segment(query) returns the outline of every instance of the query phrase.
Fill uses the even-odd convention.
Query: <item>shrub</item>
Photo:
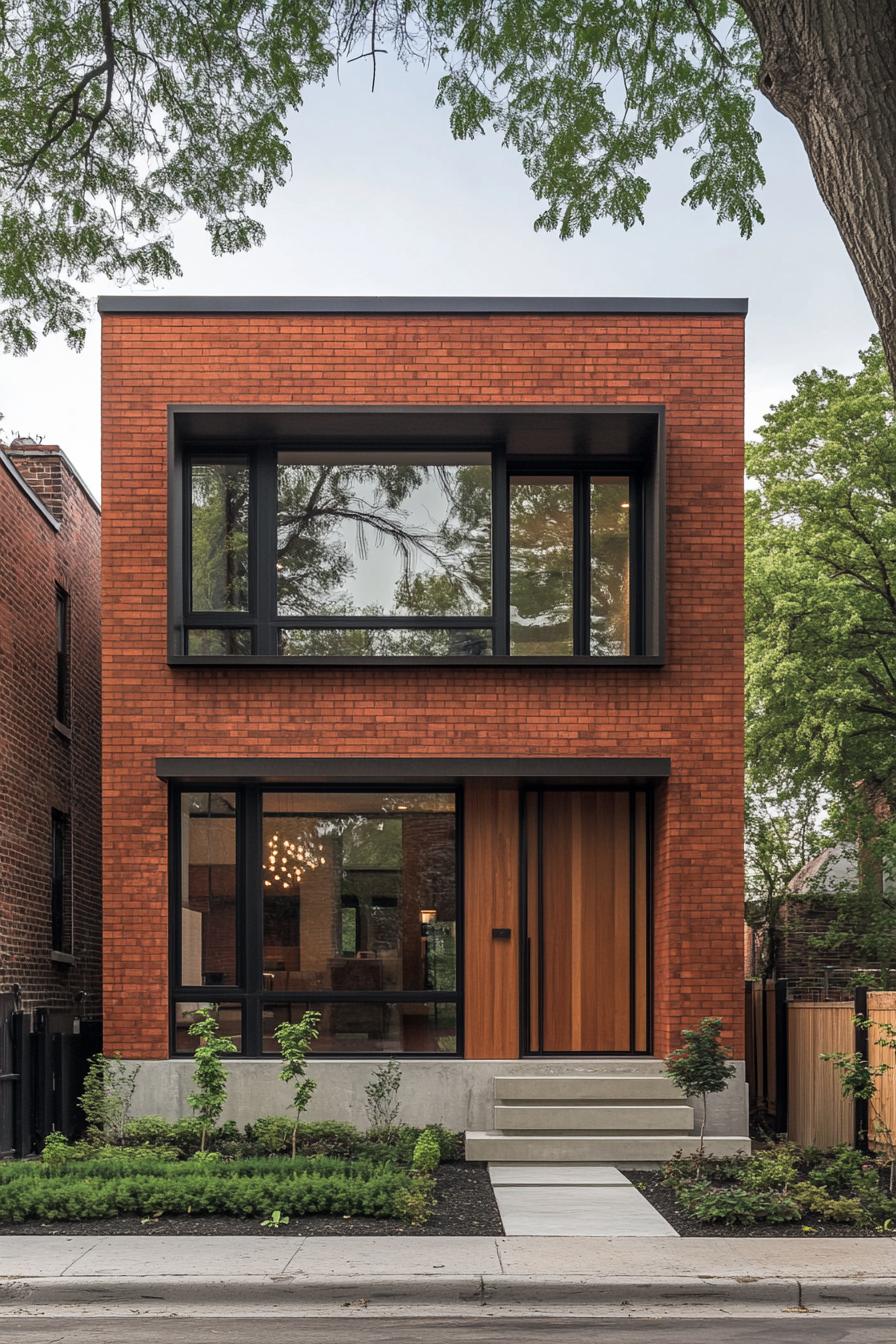
[[[441,1151],[437,1137],[429,1130],[425,1128],[419,1136],[414,1147],[412,1163],[412,1167],[415,1172],[426,1174],[431,1174],[439,1165],[441,1158]]]
[[[399,1104],[398,1095],[401,1083],[401,1067],[395,1059],[390,1059],[387,1063],[379,1065],[374,1071],[365,1088],[366,1098],[366,1112],[370,1131],[388,1136],[394,1128],[399,1114]]]
[[[749,1224],[762,1221],[770,1223],[815,1220],[863,1227],[873,1223],[883,1224],[896,1213],[896,1206],[880,1187],[879,1167],[850,1148],[841,1148],[828,1153],[800,1149],[792,1143],[782,1142],[756,1151],[751,1157],[700,1161],[693,1157],[675,1159],[664,1168],[663,1183],[673,1190],[677,1207],[685,1214],[701,1221]]]
[[[58,1131],[54,1131],[45,1137],[41,1153],[41,1162],[48,1168],[57,1170],[64,1166],[71,1156],[72,1151],[65,1135]]]
[[[189,1035],[198,1040],[194,1053],[194,1089],[189,1098],[189,1104],[201,1123],[200,1151],[205,1151],[208,1132],[220,1116],[226,1097],[227,1076],[220,1059],[220,1055],[236,1053],[236,1047],[231,1040],[220,1036],[218,1022],[213,1010],[214,1006],[201,1006],[194,1014],[194,1021],[188,1029]]]
[[[84,1086],[78,1104],[85,1118],[87,1139],[92,1142],[122,1142],[141,1065],[128,1066],[118,1054],[107,1056],[100,1053],[91,1057],[85,1076]]]
[[[291,1156],[296,1157],[296,1134],[298,1125],[316,1087],[315,1081],[307,1077],[307,1057],[313,1042],[319,1036],[318,1027],[322,1015],[318,1012],[307,1010],[298,1023],[285,1021],[280,1023],[274,1033],[283,1058],[283,1067],[279,1075],[282,1081],[293,1083],[293,1108],[295,1115],[291,1140]]]

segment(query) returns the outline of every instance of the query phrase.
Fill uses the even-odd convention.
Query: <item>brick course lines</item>
[[[654,1049],[661,1054],[678,1043],[680,1030],[709,1012],[724,1018],[728,1044],[742,1058],[742,665],[743,321],[740,317],[432,315],[236,316],[106,314],[103,320],[104,714],[106,1048],[145,1058],[167,1055],[168,923],[166,790],[153,773],[156,756],[599,756],[671,756],[672,776],[658,793],[654,885]],[[662,668],[169,668],[166,663],[167,412],[169,404],[327,404],[661,403],[667,407],[667,664]]]
[[[101,983],[99,584],[100,521],[96,511],[58,452],[50,447],[33,456],[12,450],[7,453],[20,475],[62,525],[58,533],[6,471],[0,469],[0,792],[0,993],[19,985],[25,1010],[43,1007],[85,1015],[99,1014]],[[70,814],[73,966],[51,962],[51,809]],[[53,728],[56,709],[56,583],[69,593],[70,657],[70,740]]]

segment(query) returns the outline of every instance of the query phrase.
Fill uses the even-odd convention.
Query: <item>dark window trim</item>
[[[463,786],[413,782],[405,786],[411,792],[454,793],[455,804],[456,962],[454,991],[265,991],[262,986],[263,957],[262,890],[260,886],[262,794],[281,792],[323,791],[347,795],[379,791],[400,792],[394,780],[333,784],[299,778],[288,782],[256,783],[215,781],[204,786],[181,780],[170,783],[168,807],[169,829],[169,1055],[176,1058],[191,1058],[191,1053],[177,1050],[174,1006],[180,1002],[232,1003],[240,1005],[242,1050],[235,1058],[277,1058],[262,1051],[262,1010],[268,1004],[303,1002],[451,1003],[456,1005],[456,1052],[422,1053],[386,1051],[352,1053],[315,1051],[316,1057],[345,1059],[398,1058],[456,1059],[464,1056]],[[236,793],[237,863],[237,966],[240,984],[190,986],[179,983],[181,960],[181,794],[206,790],[214,793]],[[253,872],[256,898],[252,899]]]
[[[69,881],[71,860],[70,851],[70,815],[55,808],[51,810],[51,858],[50,911],[51,955],[60,954],[53,959],[73,958],[71,894]],[[65,946],[66,899],[69,903],[69,947]]]
[[[341,406],[217,407],[169,406],[169,666],[322,666],[481,667],[525,666],[650,667],[665,663],[664,579],[665,445],[664,407],[657,405],[532,405],[525,406],[368,407]],[[639,458],[558,455],[541,461],[545,470],[581,470],[591,476],[626,474],[634,482],[632,530],[631,653],[617,656],[585,653],[554,657],[509,655],[509,569],[507,551],[508,472],[538,474],[539,454],[507,453],[503,444],[493,441],[452,441],[451,437],[402,441],[395,446],[402,452],[490,453],[492,462],[492,613],[484,616],[393,618],[298,618],[277,616],[273,557],[261,554],[259,547],[272,548],[273,528],[254,530],[262,510],[276,508],[276,480],[270,468],[259,471],[256,461],[275,464],[277,453],[294,447],[303,451],[334,451],[368,442],[372,453],[388,446],[366,434],[324,440],[258,437],[247,444],[245,436],[216,435],[214,440],[180,446],[177,436],[177,416],[198,411],[265,414],[274,410],[292,415],[329,413],[346,416],[429,412],[434,420],[473,414],[561,416],[650,415],[657,425],[649,467]],[[218,455],[248,455],[252,474],[250,532],[254,578],[249,613],[190,613],[187,601],[190,572],[184,573],[189,519],[189,463],[191,455],[208,459]],[[365,628],[430,629],[437,628],[492,629],[492,655],[290,655],[277,653],[275,645],[282,628]],[[187,655],[185,645],[187,627],[250,629],[252,653],[221,655]],[[580,593],[586,593],[587,576],[580,584]],[[263,573],[270,572],[270,584],[261,581]]]
[[[58,582],[55,586],[56,645],[56,693],[54,723],[65,729],[70,728],[71,714],[70,677],[70,596],[68,591]]]

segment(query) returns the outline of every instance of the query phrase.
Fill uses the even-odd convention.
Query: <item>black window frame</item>
[[[55,722],[65,728],[70,727],[71,714],[70,673],[70,596],[68,591],[58,582],[55,586],[56,677],[55,696]]]
[[[660,559],[649,564],[647,502],[650,474],[646,463],[629,457],[508,453],[506,446],[485,442],[438,442],[439,455],[488,455],[492,463],[492,613],[466,616],[282,616],[278,614],[276,564],[277,455],[299,446],[302,452],[330,453],[347,448],[382,456],[384,445],[374,441],[345,443],[311,442],[296,445],[259,439],[251,444],[238,440],[185,448],[175,455],[176,486],[172,493],[174,521],[168,562],[174,599],[170,616],[169,661],[174,664],[380,664],[480,666],[542,664],[626,665],[662,663],[661,616],[656,639],[648,635],[648,586],[654,582],[653,606],[658,607],[662,599],[660,582],[649,575]],[[575,590],[574,653],[536,656],[510,653],[510,571],[509,538],[510,482],[514,476],[569,475],[575,480]],[[247,612],[196,612],[192,611],[191,512],[192,464],[222,461],[230,457],[249,461],[249,603]],[[590,653],[590,575],[589,480],[623,476],[630,481],[630,615],[629,652],[607,655]],[[279,651],[280,632],[292,629],[487,630],[491,633],[492,653],[441,655],[284,654]],[[205,630],[249,630],[250,654],[189,654],[189,632]],[[396,444],[396,451],[426,459],[435,445],[424,442]]]
[[[69,850],[70,818],[68,814],[54,808],[51,813],[50,898],[50,951],[68,957],[72,955],[73,941],[70,877],[71,862]],[[68,946],[66,946],[66,905],[68,901]]]
[[[169,786],[169,1055],[174,1058],[191,1058],[191,1052],[176,1049],[176,1008],[178,1003],[215,1003],[240,1005],[242,1050],[233,1058],[276,1059],[276,1055],[263,1051],[263,1011],[266,1006],[291,1003],[323,1004],[346,1003],[453,1003],[456,1011],[456,1048],[454,1052],[331,1052],[315,1049],[316,1057],[340,1059],[462,1059],[464,1051],[463,980],[464,968],[463,833],[463,789],[458,786],[440,786],[390,780],[382,783],[334,784],[306,783],[300,780],[274,784],[250,784],[219,781],[203,786],[178,781]],[[356,991],[265,990],[263,986],[263,901],[261,844],[264,794],[305,792],[352,795],[376,792],[453,794],[455,805],[456,958],[454,991]],[[194,792],[233,793],[236,799],[236,894],[237,984],[181,986],[181,796]]]

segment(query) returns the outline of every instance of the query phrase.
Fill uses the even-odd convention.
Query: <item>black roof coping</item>
[[[747,298],[581,297],[522,297],[310,296],[222,296],[109,295],[98,298],[99,313],[186,314],[483,314],[578,314],[717,315],[747,315]]]

